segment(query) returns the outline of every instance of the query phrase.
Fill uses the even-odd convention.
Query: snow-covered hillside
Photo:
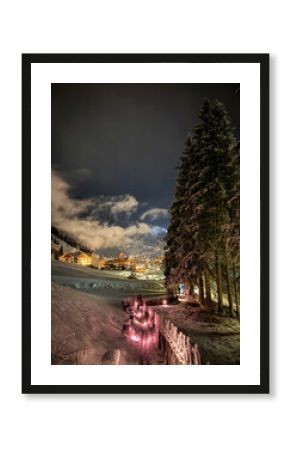
[[[163,280],[159,279],[137,279],[128,279],[130,272],[124,271],[109,271],[99,270],[72,264],[65,264],[58,262],[52,262],[52,280],[63,286],[68,286],[81,291],[89,292],[98,294],[100,292],[109,300],[118,298],[120,302],[125,296],[140,293],[143,295],[157,295],[166,293]]]
[[[128,296],[134,296],[141,293],[145,297],[153,298],[166,295],[162,280],[142,280],[125,278],[124,272],[97,270],[72,264],[65,264],[56,261],[52,263],[52,364],[113,364],[114,355],[118,352],[118,364],[140,364],[140,354],[133,345],[129,345],[122,331],[124,322],[128,319],[128,315],[122,309],[122,300]]]
[[[63,249],[63,253],[75,253],[79,251],[77,248],[73,247],[63,240],[58,237],[54,234],[52,232],[51,237],[51,243],[52,247],[56,249],[56,250],[60,250],[61,246]]]

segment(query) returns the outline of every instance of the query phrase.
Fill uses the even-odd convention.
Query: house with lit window
[[[92,266],[100,270],[105,268],[105,261],[101,256],[94,253],[93,253],[91,257],[92,257]]]
[[[73,263],[74,261],[74,255],[70,253],[66,253],[64,254],[59,257],[59,261],[63,262],[64,263]]]
[[[119,252],[118,257],[114,259],[114,263],[117,269],[127,270],[130,268],[131,264],[131,259],[123,252]]]
[[[140,261],[138,260],[131,264],[131,270],[137,272],[144,272],[148,269],[148,265],[146,261]]]
[[[92,256],[89,255],[84,252],[82,252],[75,257],[75,262],[78,264],[86,266],[92,265]]]

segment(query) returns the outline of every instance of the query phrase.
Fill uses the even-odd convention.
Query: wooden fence
[[[167,320],[160,320],[160,349],[165,356],[167,365],[201,365],[201,356],[199,350],[198,344],[191,345],[190,338],[180,331],[171,321]]]
[[[148,306],[148,299],[143,299],[140,297],[128,297],[123,300],[123,309],[130,312],[130,319],[125,322],[123,329],[124,334],[139,347],[142,354],[146,348],[148,353],[158,346],[161,354],[164,355],[164,364],[169,365],[202,365],[198,344],[191,345],[190,338],[181,331],[169,320],[163,319],[155,310],[153,311],[152,306]],[[152,300],[153,305],[160,305],[167,301],[166,297]]]

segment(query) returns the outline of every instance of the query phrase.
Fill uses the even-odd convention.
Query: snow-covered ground
[[[128,279],[127,274],[121,271],[101,271],[72,264],[65,264],[58,262],[52,262],[52,355],[53,363],[68,364],[107,364],[116,359],[117,350],[120,350],[119,364],[140,364],[140,355],[127,341],[122,332],[123,325],[128,316],[122,309],[122,300],[126,297],[141,295],[148,298],[157,297],[165,298],[166,293],[162,280]],[[203,364],[239,364],[240,358],[240,329],[238,320],[210,313],[186,304],[155,307],[161,316],[169,319],[182,331],[190,337],[192,344],[197,343],[200,349]]]
[[[103,297],[81,292],[71,288],[54,283],[52,283],[52,364],[108,364],[112,363],[116,353],[120,351],[119,364],[139,364],[139,355],[127,342],[122,332],[123,323],[127,316],[121,309],[105,302]]]
[[[171,320],[179,329],[189,336],[192,344],[197,343],[199,347],[202,359],[202,364],[235,365],[240,363],[240,322],[236,319],[232,319],[226,316],[222,316],[205,311],[200,308],[196,308],[186,304],[172,305],[155,307],[162,318]]]
[[[140,353],[139,346],[133,343],[122,332],[124,323],[128,320],[128,314],[121,309],[121,301],[118,306],[108,302],[103,295],[91,294],[60,285],[52,282],[52,364],[136,364],[160,364],[162,357],[157,347],[150,355]]]
[[[66,264],[58,262],[52,262],[52,281],[62,285],[67,286],[94,294],[102,293],[103,298],[110,303],[115,303],[127,296],[141,294],[146,296],[166,294],[163,281],[159,279],[158,280],[146,279],[129,279],[130,272],[122,271],[106,271],[93,269],[74,264]]]
[[[101,271],[71,264],[65,264],[57,262],[52,262],[52,364],[112,364],[117,359],[119,364],[140,364],[141,360],[139,352],[127,340],[122,332],[124,322],[128,319],[128,314],[122,310],[122,301],[125,297],[140,294],[148,297],[157,296],[165,294],[163,282],[148,280],[137,280],[125,278],[123,272],[111,271]]]

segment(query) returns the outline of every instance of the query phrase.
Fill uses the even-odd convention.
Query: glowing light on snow
[[[147,306],[145,302],[140,306],[134,307],[136,303],[136,299],[132,299],[128,301],[127,305],[131,306],[129,310],[131,319],[129,321],[129,325],[127,329],[125,329],[124,333],[131,342],[138,343],[139,349],[141,353],[147,353],[153,350],[156,346],[158,342],[159,330],[159,319],[155,312],[152,308]]]

